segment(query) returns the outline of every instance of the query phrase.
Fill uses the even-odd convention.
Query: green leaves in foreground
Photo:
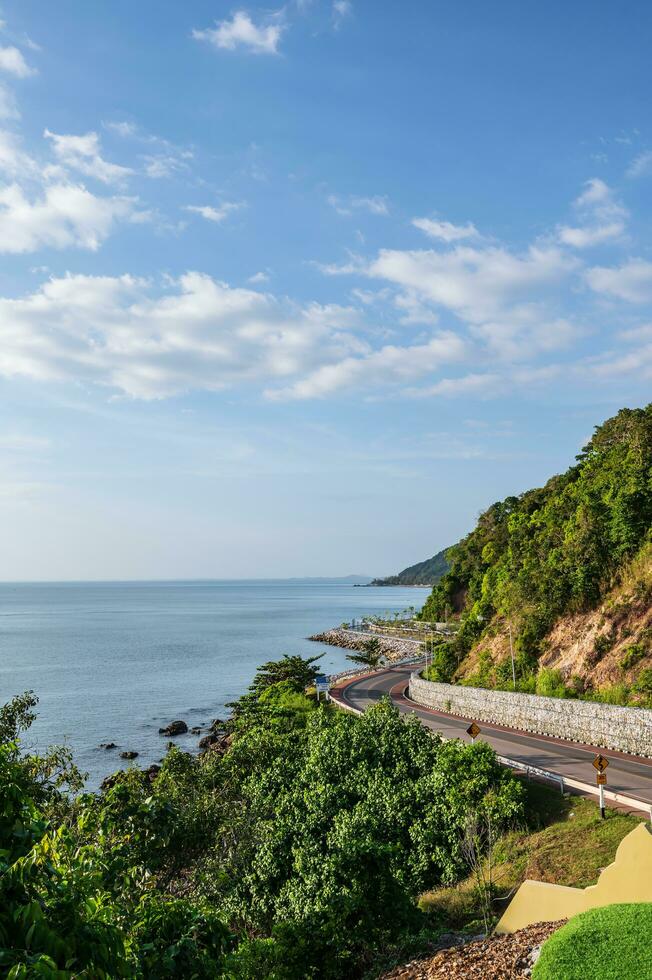
[[[154,782],[136,769],[119,775],[107,793],[69,799],[51,787],[46,794],[31,757],[21,757],[14,742],[0,745],[0,976],[63,978],[210,978],[290,980],[360,976],[379,955],[430,928],[416,901],[420,892],[467,874],[463,845],[469,814],[488,815],[497,829],[521,815],[521,789],[485,744],[445,743],[383,701],[360,718],[341,713],[299,691],[298,674],[315,670],[312,664],[288,664],[286,657],[278,669],[265,664],[265,675],[283,677],[251,691],[247,709],[234,718],[230,750],[196,757],[172,749]]]

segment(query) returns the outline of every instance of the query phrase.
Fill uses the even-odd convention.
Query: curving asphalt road
[[[592,760],[597,753],[609,758],[608,777],[608,790],[652,805],[652,760],[543,736],[533,735],[482,722],[480,738],[486,740],[498,754],[526,765],[535,766],[564,777],[592,785],[596,783]],[[415,664],[390,668],[349,681],[342,681],[331,690],[331,698],[344,705],[362,711],[385,696],[389,696],[402,713],[415,713],[426,726],[442,734],[445,738],[458,737],[468,741],[467,729],[471,720],[425,708],[409,700],[405,695],[411,673],[415,668]]]

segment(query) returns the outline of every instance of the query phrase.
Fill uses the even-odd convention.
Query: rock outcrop
[[[174,720],[167,726],[163,728],[159,728],[159,734],[170,737],[174,737],[188,733],[188,725],[182,720]]]

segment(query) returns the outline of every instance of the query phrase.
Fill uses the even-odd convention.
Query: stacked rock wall
[[[518,693],[437,683],[424,680],[417,671],[412,673],[409,686],[409,695],[412,700],[422,705],[479,722],[486,722],[590,745],[643,756],[652,757],[652,710],[617,706],[587,701],[554,698]]]
[[[308,637],[311,641],[333,645],[346,649],[361,651],[370,639],[378,639],[381,652],[386,659],[394,662],[403,658],[419,657],[423,646],[420,641],[406,638],[382,636],[376,633],[340,628],[336,628]]]

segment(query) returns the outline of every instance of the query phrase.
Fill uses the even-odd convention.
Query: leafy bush
[[[545,668],[541,668],[537,676],[535,691],[537,695],[550,697],[565,698],[568,693],[563,676],[559,670]]]
[[[638,643],[629,646],[626,650],[624,655],[620,661],[620,667],[624,672],[630,669],[646,656],[647,650],[642,644]]]
[[[612,629],[609,633],[600,635],[596,637],[594,644],[593,658],[596,662],[612,649],[617,637],[616,631]]]
[[[0,744],[0,975],[68,980],[80,975],[95,978],[269,978],[283,979],[358,977],[381,953],[413,946],[431,927],[415,901],[423,888],[454,881],[466,873],[465,836],[469,812],[499,829],[522,815],[523,790],[484,742],[473,745],[433,737],[416,719],[406,722],[387,700],[356,719],[306,696],[299,686],[315,671],[310,661],[286,658],[265,665],[233,719],[230,750],[194,757],[172,748],[154,781],[135,769],[115,775],[107,792],[70,797],[58,790],[44,760],[22,755],[15,740]],[[32,721],[35,698],[29,695],[0,711],[0,730],[6,739],[17,735]]]
[[[458,665],[458,660],[456,654],[454,645],[449,642],[445,642],[433,647],[428,653],[429,658],[431,657],[432,661],[424,675],[427,679],[435,682],[450,683]]]

